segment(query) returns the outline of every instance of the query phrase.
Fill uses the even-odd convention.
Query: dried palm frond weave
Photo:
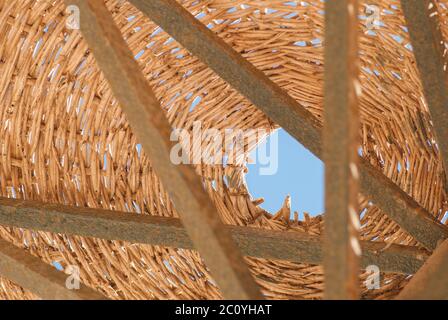
[[[67,28],[65,6],[62,0],[0,0],[0,196],[123,211],[130,213],[174,217],[178,215],[135,137],[80,32]],[[448,209],[442,164],[434,139],[433,131],[399,1],[389,0],[371,0],[361,3],[377,5],[381,10],[381,23],[374,29],[366,29],[366,19],[361,19],[361,100],[362,146],[359,152],[414,198],[438,219],[442,221]],[[323,102],[323,51],[324,3],[320,1],[267,1],[187,0],[181,4],[321,120]],[[222,297],[198,253],[193,251],[1,227],[0,236],[50,263],[57,263],[64,269],[69,265],[80,266],[82,281],[113,299],[201,299]],[[269,132],[278,128],[267,117],[167,34],[126,1],[110,0],[107,5],[161,103],[163,109],[173,127],[190,129],[195,121],[201,121],[203,128],[265,129]],[[279,230],[299,230],[318,236],[322,230],[322,216],[291,221],[270,215],[257,205],[244,182],[245,163],[233,166],[201,164],[196,167],[224,223]],[[322,267],[281,261],[245,258],[265,296],[275,299],[317,299],[322,297],[323,278]],[[361,198],[361,239],[417,246],[417,242],[402,230],[367,199]],[[381,274],[382,287],[377,290],[363,290],[363,298],[392,299],[409,280],[402,274]],[[0,278],[0,299],[32,299],[37,297],[7,280]],[[439,1],[444,34],[448,35],[445,1]]]

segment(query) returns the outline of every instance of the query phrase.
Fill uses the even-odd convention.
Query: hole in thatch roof
[[[251,194],[254,199],[261,198],[265,200],[260,206],[264,209],[272,213],[277,212],[282,206],[286,197],[291,195],[291,219],[295,211],[299,212],[299,217],[305,212],[309,213],[313,216],[321,214],[324,210],[323,197],[324,188],[323,181],[323,176],[324,172],[323,163],[281,128],[278,132],[278,153],[275,147],[276,141],[269,137],[266,142],[261,143],[251,154],[251,159],[255,162],[248,165],[248,172],[246,176],[247,186]],[[275,168],[275,161],[277,161],[277,171]]]

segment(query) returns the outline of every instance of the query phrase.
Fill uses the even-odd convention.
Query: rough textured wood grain
[[[130,0],[130,2],[175,38],[178,42],[203,61],[221,77],[245,96],[256,106],[275,122],[281,126],[318,157],[322,158],[321,141],[321,128],[319,122],[313,115],[276,85],[266,76],[245,59],[188,12],[174,0]],[[365,160],[361,159],[359,163],[360,175],[360,191],[368,197],[392,219],[396,222],[406,231],[427,248],[433,250],[436,246],[438,241],[448,237],[448,229],[435,220],[427,211],[389,179]]]
[[[325,290],[324,298],[329,299],[359,299],[359,259],[361,252],[358,237],[360,226],[358,211],[358,184],[359,176],[358,169],[359,125],[358,96],[359,85],[358,48],[358,21],[357,17],[358,7],[357,0],[326,1],[325,8],[325,85],[324,94],[325,98],[324,109],[324,145],[323,156],[325,164],[325,199],[324,260]]]
[[[0,225],[10,226],[29,229],[37,231],[45,231],[70,235],[93,237],[110,240],[120,240],[135,243],[148,244],[187,249],[195,248],[180,220],[175,218],[158,217],[97,209],[74,207],[55,204],[46,204],[38,202],[0,198]],[[240,250],[244,255],[267,259],[286,260],[299,263],[322,264],[321,238],[317,236],[312,236],[305,233],[267,230],[246,227],[230,226],[224,226],[232,235]],[[362,266],[377,265],[383,272],[393,272],[405,274],[413,274],[420,268],[427,256],[426,252],[417,248],[397,245],[387,245],[381,242],[374,242],[362,241],[361,245],[363,251]]]
[[[71,300],[97,300],[104,299],[104,296],[87,287],[81,285],[79,290],[71,290],[66,287],[66,280],[68,276],[33,256],[24,250],[17,247],[4,240],[0,240],[0,275],[9,279],[21,286],[29,290],[33,293],[44,299]]]
[[[448,241],[444,241],[434,252],[428,259],[420,270],[415,274],[411,280],[402,291],[397,298],[400,300],[444,300],[448,299],[448,279],[447,275],[448,265]]]
[[[407,24],[422,83],[428,107],[434,127],[437,142],[441,155],[445,170],[445,176],[448,169],[448,84],[447,61],[447,49],[442,34],[438,11],[434,0],[402,0],[401,2],[403,11]],[[448,190],[447,180],[445,187]]]
[[[63,0],[45,1],[8,0],[0,5],[0,95],[1,126],[0,196],[137,213],[144,212],[155,216],[180,217],[128,122],[80,32],[67,27],[68,15]],[[362,148],[359,152],[375,167],[374,172],[382,172],[440,221],[445,216],[447,196],[443,189],[443,168],[432,121],[425,99],[401,6],[394,0],[377,0],[381,21],[374,30],[364,18],[369,15],[362,5],[360,21],[361,96]],[[186,0],[179,3],[218,36],[308,110],[322,123],[324,70],[324,2],[319,0],[291,2],[274,1],[214,0],[202,1]],[[34,255],[49,263],[49,255],[64,266],[76,262],[85,276],[85,284],[115,299],[218,299],[222,296],[205,263],[196,251],[66,235],[0,226],[0,236],[20,247],[31,241]],[[222,129],[233,127],[244,130],[262,129],[268,132],[278,127],[247,99],[127,1],[105,0],[107,5],[159,101],[173,127],[188,128],[195,121],[201,121],[207,127]],[[228,189],[228,177],[244,178],[243,170],[252,168],[202,165],[200,173],[224,223],[243,226],[249,225],[269,230],[284,230],[319,235],[323,232],[323,215],[309,216],[299,211],[290,222],[263,212],[259,201],[253,201],[250,182]],[[247,257],[247,261],[268,297],[274,299],[321,299],[324,288],[322,266]],[[360,196],[362,239],[416,246],[416,241],[381,211],[370,196]],[[409,280],[398,274],[381,274],[381,287],[374,291],[361,284],[362,299],[390,299],[395,297]],[[32,299],[27,293],[0,276],[0,299]],[[437,0],[441,29],[448,39],[448,14],[441,2]],[[303,198],[292,196],[292,202],[302,208]],[[369,273],[363,272],[360,279],[363,283]],[[313,180],[296,182],[311,185]],[[200,100],[194,109],[190,106]]]
[[[151,163],[171,197],[180,215],[190,237],[211,271],[226,299],[262,299],[261,293],[228,231],[223,227],[217,212],[209,197],[203,188],[201,179],[196,175],[192,167],[183,165],[179,166],[174,165],[170,159],[171,144],[170,139],[171,129],[165,115],[141,71],[130,50],[127,46],[118,28],[114,23],[103,1],[84,0],[74,1],[69,0],[65,3],[77,5],[81,13],[81,30],[95,57],[97,62],[108,81],[128,120],[142,144],[143,148],[151,158]]]

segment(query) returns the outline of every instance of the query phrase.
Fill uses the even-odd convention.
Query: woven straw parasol
[[[0,0],[0,193],[1,197],[125,212],[129,215],[146,215],[178,218],[177,212],[126,118],[80,31],[68,28],[66,6],[62,0]],[[435,135],[400,2],[392,0],[360,2],[360,80],[362,91],[359,102],[361,134],[360,154],[395,183],[436,219],[442,221],[448,210],[447,196],[442,157],[436,144]],[[323,113],[324,45],[324,2],[311,0],[306,2],[264,1],[186,0],[178,2],[234,49],[322,122]],[[223,297],[199,253],[193,250],[2,226],[0,237],[49,264],[56,264],[65,272],[70,265],[79,266],[81,282],[112,299],[210,299]],[[139,63],[172,127],[191,129],[194,121],[201,121],[203,128],[265,129],[268,133],[279,128],[276,124],[207,66],[127,1],[107,0],[106,4],[129,47]],[[211,165],[203,163],[195,167],[223,222],[233,225],[320,236],[323,230],[323,216],[290,219],[287,204],[278,214],[266,212],[252,196],[245,182],[246,164],[242,161],[234,165]],[[244,258],[265,297],[275,299],[320,299],[323,294],[323,270],[322,265],[252,257]],[[367,197],[360,196],[360,240],[382,243],[385,251],[392,243],[412,247],[426,257],[427,253],[417,240],[391,219]],[[381,287],[371,291],[362,286],[362,299],[393,299],[409,281],[410,274],[386,271],[381,273]],[[6,278],[0,278],[0,299],[35,299],[39,297]],[[365,5],[373,3],[381,10],[381,23],[372,30],[367,27]],[[443,34],[447,36],[445,1],[437,1]],[[369,274],[363,271],[360,277],[363,282]]]

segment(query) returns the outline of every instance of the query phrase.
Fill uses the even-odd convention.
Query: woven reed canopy
[[[219,275],[206,248],[199,247],[192,228],[208,220],[198,217],[193,224],[173,195],[157,164],[157,152],[146,149],[145,124],[138,125],[138,118],[155,123],[166,116],[171,127],[192,130],[194,121],[201,121],[203,128],[265,129],[268,133],[282,127],[320,158],[324,157],[320,135],[324,117],[324,77],[326,70],[324,1],[225,0],[139,1],[107,0],[106,6],[138,65],[140,72],[122,71],[136,87],[145,81],[132,80],[134,75],[142,74],[156,98],[160,112],[149,119],[125,106],[127,92],[120,90],[111,77],[115,55],[95,54],[101,50],[114,50],[113,31],[104,31],[104,46],[99,36],[105,21],[87,0],[0,0],[0,238],[0,299],[35,299],[51,297],[129,299],[215,299],[224,297]],[[378,265],[381,285],[373,290],[359,285],[361,299],[395,299],[427,261],[444,248],[441,244],[448,235],[446,220],[448,209],[445,167],[448,93],[443,70],[430,68],[445,58],[425,58],[425,47],[417,48],[419,36],[429,42],[437,32],[418,29],[419,17],[415,17],[415,39],[411,25],[414,3],[423,3],[436,14],[441,37],[448,36],[446,1],[363,0],[358,3],[358,35],[359,71],[357,87],[359,124],[360,186],[355,216],[360,218],[360,284],[370,276],[367,266]],[[213,214],[230,227],[222,228],[232,235],[261,293],[268,299],[322,299],[324,292],[323,252],[320,247],[325,214],[314,217],[291,214],[287,200],[279,212],[268,212],[260,207],[262,200],[253,198],[245,182],[246,161],[230,165],[201,164],[192,166],[200,177],[214,207]],[[62,293],[68,266],[78,266],[84,291]],[[170,19],[181,7],[192,14],[203,28],[193,25],[197,33],[181,34],[190,15],[179,15],[178,23]],[[69,3],[80,6],[81,30],[67,26]],[[380,20],[372,29],[365,9],[371,4],[379,8]],[[138,105],[150,90],[136,90],[138,97],[128,105]],[[50,272],[40,271],[48,265],[57,266],[59,279]],[[214,40],[201,47],[201,32]],[[241,70],[228,68],[227,61],[237,64]],[[17,275],[23,269],[35,277]],[[89,19],[84,30],[83,17],[99,17]],[[251,293],[250,283],[240,285]],[[126,85],[124,78],[114,81]]]

